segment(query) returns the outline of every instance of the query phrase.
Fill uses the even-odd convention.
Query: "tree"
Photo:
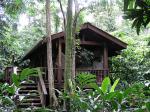
[[[142,28],[146,29],[150,22],[150,16],[149,18],[150,12],[150,1],[148,0],[124,0],[124,10],[125,14],[124,18],[127,19],[129,19],[133,21],[132,26],[132,28],[136,28],[136,31],[139,36],[139,34]],[[145,56],[144,57],[144,58],[141,63],[143,64],[143,63],[147,66],[147,65],[149,66],[148,60],[149,60],[150,55],[150,51],[148,52],[147,52]],[[143,71],[145,71],[146,70],[147,72],[147,68],[148,67],[143,67]],[[148,76],[149,74],[149,70],[148,72],[144,74],[144,79],[146,74]],[[146,47],[149,47],[150,39],[148,39],[149,43],[148,41],[148,46]],[[149,32],[150,31],[146,32],[149,33]],[[145,78],[148,79],[150,78]]]
[[[73,12],[72,10],[73,0],[68,0],[67,15],[65,30],[65,37],[66,35],[65,39],[66,37],[65,42],[65,64],[64,79],[64,88],[67,93],[71,94],[73,89],[72,84],[73,80],[72,82],[72,72],[73,74],[72,70],[73,56],[73,40],[72,27],[73,19],[72,12]],[[69,111],[69,106],[67,106],[68,109],[67,110]]]
[[[88,13],[91,13],[94,17],[92,18],[94,18],[92,22],[94,24],[101,29],[105,31],[111,32],[116,30],[117,26],[117,24],[113,24],[116,22],[116,17],[119,17],[120,16],[122,12],[120,8],[118,7],[123,4],[119,3],[121,2],[117,0],[94,0],[96,1],[90,4],[88,10],[87,8]]]
[[[148,0],[124,0],[124,5],[125,19],[129,19],[133,20],[133,21],[132,27],[135,27],[138,35],[140,31],[140,28],[145,27],[145,29],[148,24],[149,24],[150,20],[149,13],[150,15],[150,1]]]
[[[50,15],[51,17],[50,10],[50,0],[46,0],[46,25],[47,41],[47,60],[48,74],[49,90],[49,96],[50,106],[56,106],[58,105],[57,98],[55,94],[54,85],[54,78],[53,69],[52,54],[52,49],[51,34],[51,22]]]
[[[78,5],[79,5],[77,0],[74,0],[75,6],[75,13],[73,16],[73,0],[68,0],[67,7],[67,11],[66,15],[65,13],[62,6],[62,1],[58,0],[63,17],[64,28],[65,32],[65,63],[64,80],[64,88],[65,92],[69,93],[67,94],[72,94],[73,92],[73,87],[75,80],[74,82],[75,76],[75,57],[76,43],[76,39],[77,23],[79,15],[82,10],[82,9],[80,10]],[[67,102],[68,103],[67,110],[68,112],[69,110],[70,104]],[[66,108],[65,106],[64,108]],[[65,102],[64,103],[65,105]]]
[[[58,4],[59,3],[63,18],[64,27],[65,33],[65,71],[64,76],[65,84],[64,86],[66,91],[71,92],[72,90],[72,86],[71,88],[73,81],[74,83],[75,73],[75,58],[76,42],[76,34],[78,26],[79,25],[78,22],[79,17],[80,13],[84,8],[79,9],[79,4],[77,0],[74,0],[75,10],[76,11],[73,11],[73,5],[73,0],[68,0],[67,8],[67,12],[65,15],[65,13],[62,6],[62,1],[58,0]],[[74,16],[73,13],[73,12],[74,12]]]
[[[127,43],[128,43],[128,45],[127,49],[123,50],[120,55],[110,58],[110,71],[111,71],[109,75],[112,78],[110,79],[120,78],[122,82],[123,81],[126,81],[131,84],[131,83],[145,81],[147,80],[144,77],[145,74],[149,74],[149,67],[150,65],[148,59],[149,61],[147,54],[149,51],[149,46],[147,46],[147,45],[149,38],[149,34],[144,31],[141,31],[140,35],[137,35],[136,31],[135,30],[130,28],[132,24],[130,21],[124,20],[122,21],[124,21],[121,26],[120,29],[113,32],[111,33],[116,37],[117,37]]]
[[[0,18],[0,45],[1,43],[0,52],[0,63],[2,63],[1,66],[6,66],[15,64],[14,63],[14,55],[18,54],[18,48],[17,50],[15,49],[19,47],[18,44],[17,38],[18,40],[17,31],[17,26],[15,21],[17,17],[20,13],[23,8],[22,9],[23,4],[21,0],[15,1],[10,1],[6,0],[8,1],[1,0],[0,3],[0,13],[1,11]]]

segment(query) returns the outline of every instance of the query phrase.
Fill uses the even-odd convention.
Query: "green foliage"
[[[5,9],[6,13],[8,13],[11,17],[15,18],[19,16],[17,15],[22,12],[21,11],[24,9],[24,4],[22,0],[11,0],[3,2],[5,3],[4,6],[5,4]]]
[[[83,89],[84,87],[92,83],[95,83],[96,82],[96,78],[95,75],[94,75],[87,73],[88,74],[84,73],[81,73],[77,75],[76,78],[76,85],[81,88]]]
[[[37,68],[31,68],[33,69],[28,68],[24,68],[26,69],[23,69],[21,73],[19,75],[15,74],[12,75],[12,80],[15,86],[19,87],[21,83],[19,83],[27,79],[28,77],[33,76],[37,76],[38,74]]]
[[[119,26],[117,17],[122,17],[122,12],[123,2],[120,0],[108,0],[101,0],[95,4],[86,12],[87,14],[81,15],[80,21],[83,22],[85,16],[90,13],[93,17],[92,19],[94,24],[107,31],[115,31],[114,35],[119,38],[123,40],[129,44],[127,50],[123,51],[123,53],[117,57],[113,57],[112,62],[111,74],[110,75],[111,79],[117,79],[112,86],[110,83],[110,79],[106,78],[100,88],[95,83],[94,75],[91,76],[82,74],[76,78],[77,82],[76,84],[78,89],[73,93],[69,95],[65,92],[65,98],[71,98],[72,105],[73,111],[77,111],[81,110],[84,111],[87,109],[93,111],[97,111],[97,109],[105,110],[104,107],[108,108],[111,112],[113,108],[116,110],[120,108],[124,111],[134,111],[129,107],[137,108],[137,112],[141,106],[141,111],[145,111],[149,109],[149,104],[148,100],[149,92],[149,87],[141,86],[137,84],[139,86],[135,86],[131,85],[135,82],[138,82],[142,80],[142,82],[149,82],[149,76],[150,58],[149,47],[146,46],[145,41],[150,40],[144,35],[149,33],[149,31],[141,32],[139,36],[135,36],[134,30],[132,30],[128,27],[132,24],[126,21],[121,21],[121,25]],[[0,60],[1,66],[13,65],[18,60],[17,58],[23,55],[26,50],[32,48],[33,44],[40,40],[45,33],[44,10],[44,4],[43,0],[26,1],[18,0],[3,0],[2,4],[0,4],[0,9],[3,13],[0,19]],[[136,28],[137,32],[139,32],[140,28],[148,26],[150,20],[149,15],[149,4],[150,4],[149,0],[124,0],[125,18],[130,19],[133,21],[132,27]],[[52,0],[52,6],[51,4],[52,14],[52,31],[55,32],[61,31],[63,26],[60,15],[59,16],[60,11],[58,7],[57,1]],[[12,96],[16,90],[15,86],[19,86],[21,82],[29,76],[24,75],[20,77],[14,74],[13,79],[14,85],[1,85],[1,95]],[[14,28],[15,24],[19,25],[19,20],[18,22],[19,15],[24,9],[23,13],[27,15],[27,19],[30,23],[23,28]],[[116,78],[120,78],[121,81],[126,80],[130,85],[120,90],[114,90],[120,80]],[[84,57],[86,61],[83,62],[89,62],[92,58],[92,54],[85,51],[85,53],[82,53],[82,57]],[[83,88],[90,86],[96,90],[84,90]],[[7,98],[5,98],[6,102],[11,102],[7,104],[14,104]],[[63,7],[66,7],[66,1],[62,0]],[[16,59],[12,59],[13,56]]]
[[[110,75],[111,79],[114,79],[119,78],[124,81],[124,80],[128,82],[128,83],[132,83],[140,81],[144,81],[148,79],[145,78],[144,75],[149,74],[149,68],[150,64],[149,62],[150,59],[148,55],[147,55],[149,51],[149,46],[147,46],[149,39],[149,35],[143,31],[140,35],[136,35],[136,31],[135,33],[133,29],[130,29],[129,31],[129,26],[126,26],[131,24],[127,23],[126,23],[124,28],[120,29],[120,30],[113,33],[116,37],[118,37],[127,43],[128,43],[128,46],[126,50],[122,51],[122,53],[121,54],[110,59]]]
[[[1,85],[0,90],[0,97],[1,105],[0,110],[2,111],[6,110],[4,111],[9,111],[9,108],[10,110],[15,108],[15,102],[14,102],[12,97],[16,91],[16,90],[15,86],[11,85],[9,85],[6,83],[2,84],[1,82],[0,87]]]
[[[110,85],[110,80],[107,76],[103,81],[101,87],[101,89],[104,94],[108,92],[108,89]]]
[[[44,107],[35,107],[33,108],[21,109],[17,109],[13,111],[15,112],[56,112],[54,110]]]
[[[140,29],[143,25],[145,27],[149,24],[150,20],[150,16],[149,18],[150,9],[149,11],[150,7],[150,2],[149,2],[146,0],[124,0],[124,5],[125,17],[126,19],[130,19],[134,21],[133,22],[132,27],[135,27],[138,34],[139,34],[140,30]]]
[[[103,81],[102,84],[100,87],[95,83],[93,81],[93,75],[82,74],[78,74],[76,81],[77,81],[78,88],[71,94],[63,93],[62,92],[60,97],[64,100],[68,100],[69,99],[71,106],[71,110],[69,111],[77,112],[84,111],[82,112],[89,111],[93,112],[102,111],[120,111],[131,112],[129,111],[135,112],[140,111],[144,112],[149,111],[149,100],[150,90],[150,86],[146,86],[141,83],[136,83],[132,85],[127,85],[125,88],[123,87],[116,89],[118,84],[119,84],[119,79],[115,80],[115,81],[112,86],[110,80],[107,76]],[[82,85],[84,81],[86,82],[84,86]],[[85,75],[86,76],[84,80],[83,75]],[[81,83],[82,84],[78,84],[80,81]],[[88,79],[89,79],[89,81],[85,80]]]
[[[0,72],[0,79],[1,81],[4,77],[4,73],[2,72]]]
[[[122,11],[121,13],[122,8],[121,10],[122,6],[123,8],[123,3],[119,0],[96,0],[90,4],[90,7],[89,7],[87,12],[92,14],[94,19],[93,20],[92,22],[101,29],[105,31],[111,32],[116,30],[118,26],[117,23],[119,21],[116,21],[116,17],[122,16],[121,15]],[[89,21],[88,19],[87,21]]]
[[[1,111],[5,111],[16,110],[17,109],[16,105],[14,101],[15,99],[16,93],[18,90],[22,82],[27,80],[29,78],[27,77],[33,76],[37,76],[38,74],[37,75],[38,68],[27,68],[23,70],[22,71],[20,74],[12,74],[12,83],[11,85],[6,83],[0,83],[0,101],[1,105],[0,109]],[[46,111],[46,108],[45,111],[46,112],[49,110]]]
[[[110,92],[114,92],[115,89],[120,79],[119,79],[115,80],[115,81],[110,90]]]

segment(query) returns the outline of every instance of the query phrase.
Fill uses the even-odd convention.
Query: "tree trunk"
[[[73,40],[72,45],[73,45],[72,50],[73,50],[72,53],[73,51],[72,58],[73,56],[73,61],[72,64],[73,62],[72,67],[72,79],[74,84],[75,84],[74,79],[75,79],[76,69],[76,62],[75,58],[76,50],[76,30],[78,17],[80,12],[79,9],[79,5],[77,0],[74,0],[75,8],[75,13],[73,21],[72,30],[73,28],[72,32],[73,36],[73,38],[72,42]]]
[[[72,81],[72,66],[73,58],[72,56],[73,52],[72,47],[73,49],[73,42],[72,27],[72,8],[73,0],[68,0],[67,15],[67,21],[65,29],[66,38],[65,39],[65,75],[64,73],[65,77],[64,78],[65,82],[64,89],[67,91],[65,92],[71,93],[72,91],[72,85],[71,87],[72,83],[71,85]]]
[[[73,74],[72,68],[73,64],[72,66],[73,62],[73,41],[72,28],[72,24],[73,20],[71,19],[73,19],[72,14],[72,8],[73,0],[68,0],[67,15],[65,30],[65,37],[66,35],[65,42],[65,64],[64,79],[64,88],[65,92],[68,92],[66,93],[71,94],[73,89],[72,80],[72,72]],[[69,101],[70,103],[69,99],[65,102],[63,103],[68,105],[66,107],[66,108],[68,112],[69,112],[70,108],[70,104]]]
[[[57,98],[55,94],[54,85],[54,80],[53,69],[52,54],[52,49],[51,34],[51,24],[50,15],[51,17],[50,10],[50,0],[46,0],[46,26],[47,40],[47,60],[48,74],[49,89],[49,94],[50,106],[55,106],[53,107],[57,106],[58,102],[57,103]]]

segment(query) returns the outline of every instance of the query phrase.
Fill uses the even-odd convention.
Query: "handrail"
[[[39,81],[42,88],[43,94],[46,95],[47,95],[47,92],[45,84],[43,79],[42,74],[39,74]]]
[[[45,84],[43,79],[41,70],[39,68],[38,70],[39,82],[41,86],[42,90],[42,91],[46,96],[47,94],[47,92]]]
[[[46,102],[46,96],[48,95],[45,84],[43,79],[41,70],[39,69],[38,70],[37,69],[39,78],[38,85],[38,89],[41,94],[40,95],[42,105],[45,106]]]

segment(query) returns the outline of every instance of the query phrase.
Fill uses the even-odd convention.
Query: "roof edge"
[[[114,43],[118,44],[124,48],[124,49],[128,47],[127,46],[128,44],[124,42],[110,34],[102,30],[97,27],[96,27],[90,23],[88,22],[82,25],[86,25],[81,29],[87,29],[87,28],[95,32],[100,35],[101,35],[109,40],[113,41]]]

